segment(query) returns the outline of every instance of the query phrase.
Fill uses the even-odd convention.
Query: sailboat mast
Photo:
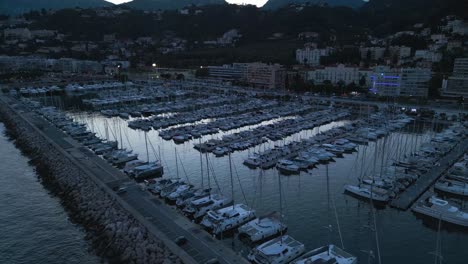
[[[201,185],[203,191],[204,188],[204,183],[203,168],[202,157],[201,148],[199,152],[200,162],[201,178]],[[201,147],[201,137],[199,140],[199,144]]]
[[[145,140],[146,153],[147,159],[148,164],[149,162],[149,158],[148,143],[147,137],[147,133],[146,131],[144,132]]]
[[[234,208],[234,203],[235,205],[234,198],[234,194],[233,179],[232,164],[231,157],[231,153],[228,153],[229,161],[230,176],[231,184],[232,199],[233,203],[233,210]]]
[[[331,242],[331,231],[330,208],[330,198],[329,181],[329,177],[328,164],[326,164],[326,173],[327,191],[327,216],[329,225],[328,228],[329,229],[328,236],[328,245],[330,246]],[[328,256],[330,253],[330,247],[329,247],[327,251]]]
[[[382,148],[381,164],[380,173],[380,177],[381,179],[383,175],[384,163],[385,149],[387,138],[387,137],[384,137]]]
[[[208,181],[209,195],[210,200],[211,198],[211,187],[210,182],[209,167],[208,157],[208,153],[205,153],[206,162],[207,168],[207,177]]]
[[[279,196],[280,214],[280,219],[282,222],[283,218],[283,214],[282,197],[282,193],[281,178],[279,172],[280,171],[277,171],[278,181],[279,192]],[[282,240],[283,232],[281,229],[281,235],[280,242],[282,245],[283,238]]]
[[[178,161],[177,152],[176,148],[174,148],[175,152],[176,169],[176,173],[177,179],[179,178],[179,174]]]

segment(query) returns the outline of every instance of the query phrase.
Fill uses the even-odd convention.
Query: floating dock
[[[468,139],[464,139],[455,146],[449,153],[439,160],[437,165],[435,165],[427,172],[419,177],[414,184],[413,184],[399,195],[398,197],[391,201],[390,206],[402,210],[406,210],[410,208],[437,180],[455,163],[461,158],[468,149]]]

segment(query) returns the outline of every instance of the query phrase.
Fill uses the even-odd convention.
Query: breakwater
[[[59,196],[71,219],[83,226],[87,233],[87,237],[95,249],[97,254],[110,262],[117,263],[181,263],[180,258],[171,252],[167,246],[158,238],[148,231],[146,227],[124,208],[119,203],[116,198],[108,193],[92,179],[77,165],[70,159],[66,153],[43,136],[39,131],[23,118],[2,99],[0,99],[0,116],[6,127],[9,135],[14,138],[17,146],[31,158],[32,162],[36,167],[43,181]]]

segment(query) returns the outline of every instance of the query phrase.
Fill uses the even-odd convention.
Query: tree
[[[196,78],[205,77],[209,76],[209,72],[208,68],[200,67],[202,68],[197,69],[195,73]]]
[[[442,85],[442,81],[443,79],[442,75],[438,74],[434,74],[429,82],[428,95],[429,98],[436,98],[440,97],[440,91],[439,91]]]
[[[359,86],[363,87],[366,86],[366,81],[367,83],[365,76],[364,75],[360,78],[359,82]]]
[[[166,79],[171,79],[172,75],[169,73],[164,73],[160,75],[161,78]]]

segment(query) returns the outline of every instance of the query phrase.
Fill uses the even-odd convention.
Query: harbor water
[[[345,154],[343,158],[337,158],[333,162],[296,175],[286,176],[278,174],[276,169],[263,170],[247,168],[242,162],[253,152],[258,152],[305,138],[349,122],[345,120],[331,123],[313,129],[300,132],[278,141],[265,143],[247,150],[234,152],[231,156],[233,168],[235,203],[245,203],[254,208],[258,215],[280,210],[280,188],[283,194],[282,208],[284,221],[288,226],[288,234],[306,245],[307,250],[331,243],[341,246],[359,258],[359,263],[378,263],[378,256],[380,252],[382,263],[403,263],[422,264],[434,261],[438,232],[441,238],[441,253],[446,263],[461,264],[467,263],[468,253],[465,249],[468,242],[468,232],[443,224],[439,232],[436,224],[429,219],[421,218],[410,211],[401,211],[388,207],[375,210],[377,238],[374,232],[373,211],[367,202],[358,200],[343,193],[344,184],[358,184],[358,177],[375,175],[377,178],[394,161],[418,149],[420,145],[429,140],[435,133],[433,124],[411,124],[405,128],[366,146],[360,145],[358,151],[352,154]],[[200,141],[196,139],[180,144],[163,140],[155,129],[147,132],[132,129],[127,127],[127,121],[118,117],[108,118],[95,113],[68,112],[76,121],[87,124],[88,128],[102,138],[120,141],[118,146],[135,151],[141,160],[154,160],[161,157],[165,172],[164,177],[179,177],[198,187],[207,186],[218,189],[228,197],[231,193],[231,182],[228,156],[216,157],[212,154],[201,154],[192,147]],[[249,249],[236,239],[227,238],[222,241],[237,251],[241,251],[245,254]],[[201,137],[201,142],[213,138],[247,129],[243,128]],[[464,210],[468,209],[463,201],[450,199]],[[209,170],[210,178],[207,178],[207,158],[209,162]],[[148,140],[148,148],[145,142],[145,132]]]
[[[32,166],[28,164],[29,159],[23,155],[5,135],[5,126],[0,123],[0,205],[0,231],[1,235],[0,244],[0,263],[10,264],[31,263],[42,263],[53,264],[70,263],[91,264],[100,262],[99,258],[91,253],[88,243],[85,239],[85,232],[78,226],[70,221],[58,198],[54,196],[41,184],[40,179]]]

